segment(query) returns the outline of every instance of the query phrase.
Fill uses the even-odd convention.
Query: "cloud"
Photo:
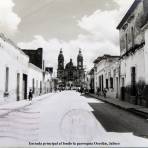
[[[6,34],[12,34],[16,32],[17,30],[18,24],[19,24],[21,20],[13,11],[14,4],[12,0],[0,0],[0,32],[2,32]]]
[[[79,20],[77,20],[77,26],[81,28],[81,29],[87,33],[83,34],[79,34],[77,38],[75,40],[71,40],[67,42],[56,38],[46,40],[41,36],[39,35],[35,36],[33,41],[26,43],[19,43],[20,46],[24,48],[24,47],[29,48],[34,48],[43,47],[45,51],[44,53],[44,57],[48,62],[48,64],[53,65],[55,69],[57,66],[57,59],[59,52],[60,48],[63,48],[63,50],[65,57],[65,63],[67,63],[71,57],[74,59],[74,63],[76,64],[76,59],[78,52],[79,48],[81,48],[83,53],[84,59],[84,65],[87,65],[88,70],[93,64],[94,59],[105,54],[119,55],[120,54],[119,41],[119,33],[117,29],[116,31],[116,28],[121,19],[125,14],[130,5],[132,4],[133,0],[126,2],[128,1],[120,0],[113,0],[120,6],[116,9],[112,10],[103,10],[105,11],[99,10],[95,11],[94,13],[88,16],[84,16]]]
[[[99,10],[95,12],[90,16],[84,16],[78,23],[78,24],[82,29],[86,30],[90,34],[92,38],[99,42],[104,42],[108,40],[109,41],[114,44],[116,44],[117,38],[118,38],[118,34],[116,30],[116,22],[117,10],[111,11],[101,11]]]

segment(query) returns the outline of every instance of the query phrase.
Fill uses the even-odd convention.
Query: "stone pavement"
[[[148,118],[148,108],[146,108],[142,106],[136,105],[123,101],[119,100],[120,99],[108,98],[109,97],[104,98],[103,96],[98,96],[94,94],[88,94],[91,96],[98,99],[103,101],[104,102],[108,103],[120,108],[134,113],[143,117]]]

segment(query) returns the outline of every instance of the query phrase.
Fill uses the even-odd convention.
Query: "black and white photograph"
[[[148,147],[148,0],[0,0],[0,148],[60,148],[90,148],[131,147]]]

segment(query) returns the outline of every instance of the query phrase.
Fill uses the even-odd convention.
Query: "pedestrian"
[[[29,101],[31,101],[33,96],[32,90],[30,88],[29,93]]]

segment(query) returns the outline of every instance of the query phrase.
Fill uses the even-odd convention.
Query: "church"
[[[84,73],[83,62],[83,58],[81,50],[80,49],[77,57],[77,66],[73,65],[73,62],[71,58],[69,62],[70,63],[67,63],[64,67],[64,57],[62,49],[61,48],[58,58],[58,62],[57,77],[59,81],[59,86],[62,87],[79,87],[83,85],[84,81],[84,77],[85,77]]]

